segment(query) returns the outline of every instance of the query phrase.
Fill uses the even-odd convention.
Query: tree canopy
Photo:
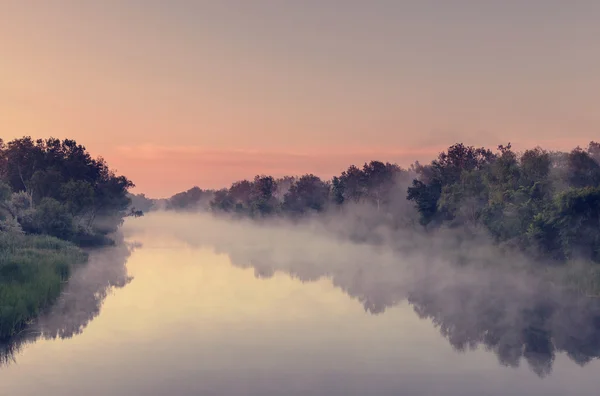
[[[3,224],[18,224],[24,232],[36,234],[46,234],[86,244],[103,239],[104,235],[114,232],[126,216],[131,201],[127,191],[135,185],[124,176],[116,175],[103,158],[92,158],[85,147],[70,139],[61,140],[53,138],[33,140],[30,136],[6,142],[0,139],[0,203]]]

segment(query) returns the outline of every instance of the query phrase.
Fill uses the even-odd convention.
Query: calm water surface
[[[4,350],[4,363],[0,369],[0,396],[51,395],[378,395],[598,395],[600,366],[596,359],[579,366],[563,352],[552,352],[550,371],[545,357],[538,368],[517,357],[518,368],[500,364],[498,354],[476,343],[475,348],[458,351],[431,318],[420,318],[411,304],[404,300],[378,314],[365,311],[365,303],[343,291],[328,279],[304,282],[282,271],[263,279],[255,267],[234,265],[227,253],[217,253],[210,246],[194,247],[175,238],[143,233],[128,238],[140,244],[130,250],[121,247],[93,253],[89,265],[76,273],[61,301],[36,327],[23,334],[21,340]]]

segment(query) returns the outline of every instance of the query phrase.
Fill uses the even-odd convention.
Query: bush
[[[45,234],[53,236],[61,239],[70,240],[74,234],[73,216],[69,212],[66,206],[62,204],[58,201],[52,198],[44,198],[35,209],[32,218],[36,233]]]
[[[87,255],[78,248],[70,243],[47,236],[29,236],[12,233],[0,232],[0,339],[5,339],[17,333],[26,323],[34,318],[46,307],[59,296],[62,282],[66,280],[70,275],[73,265],[85,262]]]

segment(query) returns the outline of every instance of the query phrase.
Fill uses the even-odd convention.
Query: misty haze
[[[393,396],[598,396],[600,349],[600,1],[351,0],[277,1],[0,0],[0,273],[0,396]]]

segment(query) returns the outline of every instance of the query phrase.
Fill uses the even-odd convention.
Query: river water
[[[464,290],[478,287],[471,283],[461,290],[447,286],[444,291],[420,294],[395,284],[370,281],[366,272],[328,271],[330,275],[299,273],[284,254],[295,244],[275,240],[285,231],[251,232],[244,241],[238,230],[224,224],[204,231],[185,226],[192,220],[181,217],[173,228],[152,226],[152,219],[139,220],[139,227],[126,227],[125,240],[118,247],[92,252],[89,264],[77,270],[59,303],[44,317],[3,350],[0,372],[0,396],[56,395],[259,395],[263,396],[292,395],[596,395],[600,370],[596,312],[580,301],[562,308],[550,296],[531,309],[531,298],[516,307],[496,295],[481,296]],[[318,267],[310,245],[292,253],[301,266]],[[319,244],[316,254],[331,262],[336,254]],[[459,293],[464,298],[448,305]],[[359,257],[358,250],[346,254]]]

